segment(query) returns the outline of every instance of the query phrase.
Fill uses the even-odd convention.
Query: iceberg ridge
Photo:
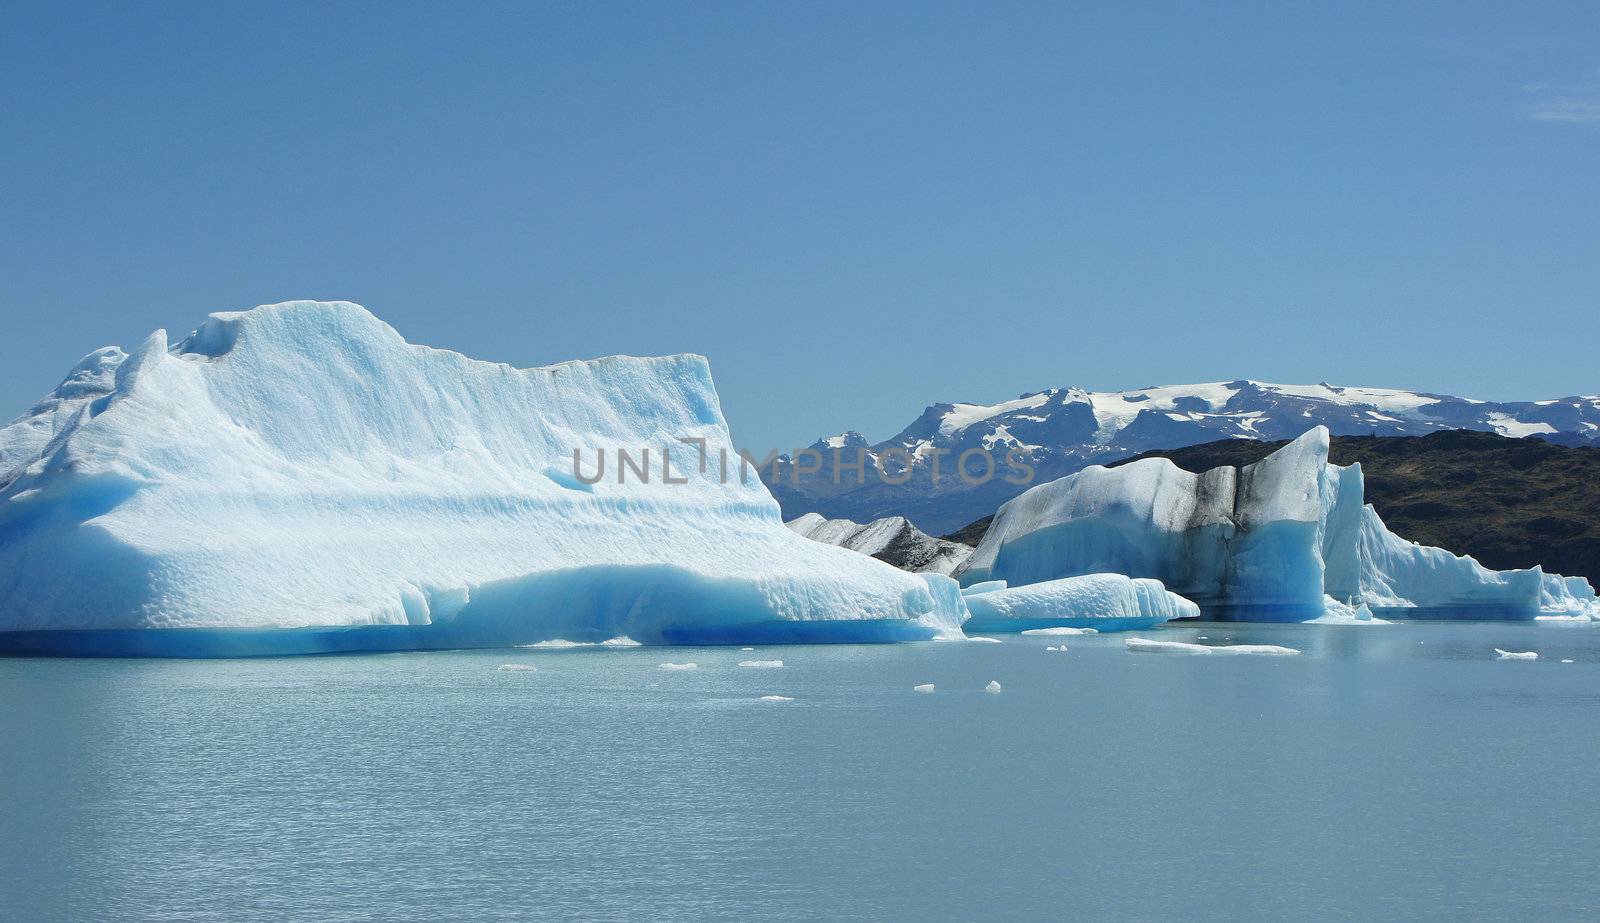
[[[556,638],[597,642],[623,635],[648,643],[804,640],[902,640],[960,633],[961,599],[949,577],[908,574],[854,552],[807,540],[783,527],[777,505],[753,472],[742,479],[706,361],[701,356],[615,357],[524,370],[408,343],[364,308],[347,302],[292,302],[215,315],[170,349],[161,330],[127,353],[112,347],[88,354],[53,393],[0,433],[0,646],[39,652],[136,653],[268,653],[533,643]],[[614,468],[592,485],[572,476],[574,453],[602,450],[645,451],[650,477],[621,483]],[[716,459],[724,449],[735,459],[733,476],[721,478]]]

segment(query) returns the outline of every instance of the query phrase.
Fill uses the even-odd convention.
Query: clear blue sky
[[[364,302],[412,340],[524,366],[608,354],[707,353],[736,437],[751,448],[804,442],[849,427],[882,439],[935,400],[992,400],[1055,385],[1105,389],[1232,378],[1389,385],[1513,400],[1600,391],[1600,4],[1025,4],[11,3],[0,20],[0,417],[20,413],[93,346],[131,343],[159,325],[182,334],[209,313],[297,297]]]

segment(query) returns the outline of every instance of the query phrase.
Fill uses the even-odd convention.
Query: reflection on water
[[[1600,758],[1600,627],[1432,621],[1376,627],[1190,623],[1143,634],[1206,644],[1278,644],[1303,650],[1302,657],[1186,657],[1128,653],[1120,636],[1005,637],[1005,643],[736,648],[509,650],[230,661],[0,659],[0,904],[7,919],[519,918],[581,914],[611,917],[1000,917],[1585,916],[1600,900],[1600,885],[1584,870],[1600,859],[1600,823],[1585,787]],[[1496,662],[1492,648],[1540,651],[1535,662]],[[738,669],[750,658],[784,660],[783,669]],[[661,671],[663,661],[698,662],[696,671]],[[538,671],[499,671],[504,663],[536,664]]]

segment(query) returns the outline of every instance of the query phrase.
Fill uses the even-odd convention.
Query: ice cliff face
[[[812,540],[842,547],[871,556],[906,571],[950,574],[969,557],[974,549],[970,546],[934,538],[919,530],[903,517],[887,517],[864,525],[847,520],[830,520],[812,512],[786,523],[791,530]]]
[[[1099,571],[1160,579],[1170,589],[1221,615],[1246,619],[1299,620],[1323,616],[1326,595],[1349,604],[1428,615],[1530,618],[1543,611],[1594,612],[1596,594],[1586,581],[1529,570],[1490,571],[1470,558],[1406,541],[1389,532],[1371,506],[1364,504],[1360,465],[1341,467],[1327,464],[1328,430],[1318,426],[1258,463],[1191,474],[1162,459],[1146,459],[1115,468],[1093,467],[1032,489],[1003,506],[975,552],[956,576],[965,584],[1002,578],[1015,586]]]
[[[1382,388],[1278,384],[1242,380],[1103,392],[1070,388],[1041,391],[994,404],[944,403],[929,406],[918,419],[892,438],[873,444],[853,431],[819,441],[809,448],[822,461],[785,459],[767,477],[789,517],[814,511],[830,517],[865,521],[891,514],[902,515],[933,535],[945,535],[989,513],[1024,490],[1085,468],[1153,450],[1178,448],[1227,438],[1270,440],[1294,438],[1318,424],[1338,435],[1410,436],[1455,429],[1481,430],[1516,437],[1532,436],[1566,445],[1600,445],[1600,395],[1531,402],[1496,403],[1443,395]],[[959,455],[975,449],[994,456],[1004,475],[1014,469],[1003,460],[1010,452],[1035,470],[1032,480],[1022,485],[999,476],[973,484],[950,475]],[[836,478],[835,451],[846,465],[864,448],[867,462],[863,479],[848,470]]]
[[[0,630],[336,629],[387,625],[389,632],[337,636],[339,649],[598,639],[626,634],[642,641],[898,639],[958,631],[963,612],[952,582],[903,573],[862,555],[807,540],[783,527],[777,505],[753,473],[741,483],[736,458],[726,479],[718,458],[732,443],[702,357],[611,358],[523,370],[411,344],[360,306],[345,303],[294,302],[216,315],[174,347],[160,330],[128,353],[104,348],[81,360],[57,390],[0,432]],[[632,471],[618,483],[618,448],[637,461],[647,449],[647,482]],[[604,477],[591,485],[573,474],[575,449],[589,478],[601,449],[608,455]],[[681,438],[704,440],[707,463]]]

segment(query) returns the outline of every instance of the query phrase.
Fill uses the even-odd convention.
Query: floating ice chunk
[[[693,670],[697,669],[697,663],[691,662],[681,663],[665,662],[660,664],[660,669],[677,671],[688,670]]]
[[[694,463],[693,440],[706,458],[733,447],[706,360],[690,355],[649,359],[613,357],[526,370],[409,344],[393,329],[354,303],[294,302],[213,316],[179,344],[157,332],[131,352],[98,351],[37,408],[0,430],[0,649],[21,645],[63,652],[272,653],[504,646],[561,638],[598,642],[620,634],[647,644],[737,644],[819,641],[912,641],[958,631],[965,614],[956,582],[941,575],[909,574],[866,556],[809,540],[784,527],[767,486]],[[622,451],[646,468],[624,479]],[[600,471],[606,476],[589,485],[576,476]]]
[[[1228,655],[1261,655],[1276,656],[1299,655],[1303,653],[1298,649],[1275,645],[1242,644],[1220,646],[1213,648],[1214,653]]]
[[[519,647],[533,649],[567,649],[599,646],[594,642],[579,642],[562,639],[551,639],[530,644],[516,645]]]
[[[1310,619],[1308,623],[1321,624],[1364,625],[1382,625],[1393,624],[1389,621],[1375,616],[1366,602],[1353,606],[1339,601],[1331,596],[1324,596],[1324,613],[1316,618]]]
[[[760,701],[769,702],[790,702],[796,700],[792,697],[777,695],[765,695],[760,697]]]
[[[1566,664],[1574,663],[1575,661],[1571,659],[1564,659],[1560,662]]]
[[[1539,656],[1537,652],[1513,652],[1495,648],[1498,660],[1537,660]]]
[[[1002,643],[1001,639],[984,636],[968,636],[966,640],[977,643],[993,643],[997,644]]]
[[[1585,614],[1545,614],[1534,617],[1536,622],[1553,623],[1587,623],[1596,620],[1589,615]]]
[[[966,630],[1031,632],[1067,628],[1093,628],[1112,631],[1149,628],[1174,618],[1197,617],[1201,614],[1197,605],[1165,589],[1158,580],[1136,579],[1113,573],[1095,573],[964,595],[963,599],[971,615],[965,626]]]
[[[1600,614],[1595,589],[1583,578],[1546,574],[1539,568],[1492,572],[1472,558],[1410,542],[1390,532],[1372,506],[1365,503],[1362,468],[1328,464],[1329,430],[1319,425],[1262,460],[1241,468],[1223,466],[1200,474],[1183,471],[1166,459],[1149,458],[1112,468],[1094,466],[1032,488],[1001,507],[975,550],[955,576],[966,585],[1006,578],[1014,589],[968,598],[976,620],[982,600],[1052,580],[1104,572],[1159,579],[1168,590],[1207,607],[1225,608],[1233,619],[1302,622],[1329,614],[1327,596],[1347,600],[1348,621],[1370,623],[1371,607],[1419,609],[1435,613],[1473,611],[1483,618],[1531,619],[1540,614]]]
[[[1128,650],[1157,653],[1258,655],[1299,655],[1301,651],[1283,646],[1242,644],[1238,645],[1202,645],[1183,642],[1154,640],[1139,638],[1128,638],[1125,643]]]
[[[1049,652],[1053,652],[1066,651],[1067,649],[1065,645],[1060,646],[1046,646],[1045,651]]]
[[[1020,634],[1026,636],[1065,636],[1099,634],[1098,629],[1092,628],[1060,627],[1043,628],[1023,630]]]
[[[743,647],[739,649],[746,652],[750,651],[754,651],[756,649],[753,647]]]
[[[537,667],[533,665],[517,663],[506,663],[497,667],[497,670],[503,672],[532,672],[537,670]]]
[[[999,694],[1002,690],[1002,686],[998,681],[992,680],[984,687],[984,692],[991,694]]]
[[[748,668],[780,668],[784,666],[784,661],[780,660],[746,660],[739,662],[738,666]]]
[[[935,684],[931,683],[914,685],[913,691],[920,693],[933,693],[935,690]]]
[[[601,643],[603,647],[614,648],[641,647],[642,643],[626,636],[616,636]]]

